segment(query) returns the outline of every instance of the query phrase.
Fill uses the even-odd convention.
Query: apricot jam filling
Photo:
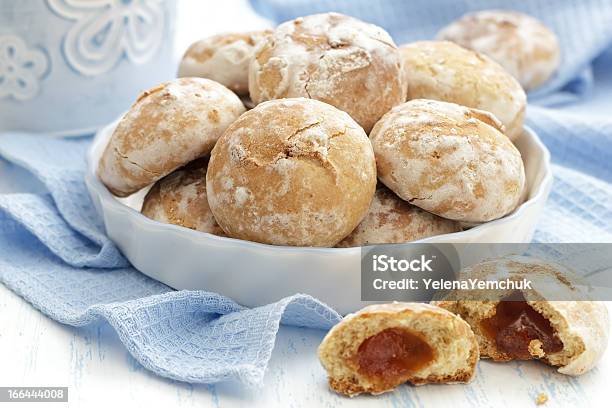
[[[434,351],[424,339],[419,335],[403,328],[388,328],[364,340],[358,348],[356,358],[359,373],[372,379],[384,383],[393,383],[414,372],[430,364],[434,359]]]
[[[505,354],[512,359],[527,360],[534,358],[530,350],[530,343],[534,340],[539,340],[545,354],[558,352],[563,349],[563,344],[549,321],[526,302],[522,294],[514,294],[505,299],[513,300],[501,300],[496,307],[496,313],[491,317],[481,321],[481,327],[490,340],[495,342],[498,352]]]

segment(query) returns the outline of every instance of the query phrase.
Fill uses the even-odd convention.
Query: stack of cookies
[[[187,50],[180,64],[178,79],[164,83],[142,94],[119,123],[99,163],[98,176],[116,196],[126,196],[151,185],[141,211],[149,218],[217,235],[275,245],[337,247],[406,242],[457,231],[508,215],[518,206],[526,183],[522,155],[512,143],[522,132],[527,97],[516,76],[529,88],[554,72],[550,67],[559,62],[555,39],[543,36],[519,49],[547,49],[513,67],[514,76],[501,66],[511,66],[502,53],[493,54],[499,62],[448,40],[473,48],[483,45],[474,26],[485,20],[491,36],[491,17],[463,19],[441,32],[441,41],[416,42],[398,47],[384,29],[335,12],[297,18],[268,31],[223,34],[198,41]],[[527,41],[499,18],[500,42]],[[507,17],[531,33],[544,30],[536,20],[511,15]]]
[[[274,245],[340,247],[406,242],[456,231],[506,216],[518,206],[526,184],[522,156],[513,143],[522,133],[527,90],[539,86],[553,74],[559,63],[559,47],[553,33],[533,18],[512,12],[492,11],[468,15],[440,31],[439,41],[424,41],[398,46],[383,28],[340,14],[330,13],[297,18],[268,31],[224,34],[198,41],[187,50],[179,69],[179,79],[164,83],[142,94],[119,123],[99,163],[98,176],[113,194],[123,197],[149,187],[141,212],[149,218],[216,235]],[[318,352],[333,390],[348,395],[385,392],[406,381],[416,384],[471,381],[480,356],[499,361],[536,359],[557,367],[563,374],[578,375],[592,369],[606,349],[609,323],[605,306],[596,302],[547,302],[536,289],[528,300],[523,293],[508,293],[489,301],[462,299],[462,293],[431,305],[403,303],[372,306],[348,316],[328,333]],[[567,286],[560,268],[524,259],[504,259],[473,265],[469,275],[489,277],[540,275]]]

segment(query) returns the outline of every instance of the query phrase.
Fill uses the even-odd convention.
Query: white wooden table
[[[316,350],[324,334],[320,331],[282,327],[265,378],[265,387],[260,390],[248,390],[238,384],[192,385],[161,378],[147,371],[132,358],[108,324],[98,324],[78,329],[56,323],[40,313],[0,284],[0,386],[69,386],[69,403],[53,403],[52,406],[89,407],[277,407],[435,407],[524,407],[534,406],[538,393],[544,393],[550,398],[545,407],[609,406],[612,399],[612,352],[608,351],[603,360],[595,370],[579,378],[567,377],[556,373],[554,369],[534,362],[503,364],[480,361],[476,378],[470,385],[404,386],[392,393],[377,397],[344,398],[331,393],[326,384],[325,374],[316,357]],[[254,29],[264,27],[265,23],[251,14],[244,6],[246,0],[224,0],[220,2],[192,0],[181,0],[177,41],[179,53],[197,37],[221,31]],[[41,187],[32,182],[23,174],[0,160],[0,192],[37,191]],[[0,404],[0,407],[42,407],[41,403]]]
[[[164,379],[147,371],[129,355],[110,326],[101,323],[78,329],[59,324],[49,319],[0,284],[0,386],[69,386],[69,400],[68,404],[54,403],[53,406],[88,407],[275,407],[445,407],[534,407],[537,395],[543,391],[550,399],[545,407],[609,406],[612,386],[612,353],[608,351],[603,360],[595,370],[579,378],[563,376],[550,367],[534,362],[502,364],[485,361],[480,361],[476,379],[469,385],[400,386],[395,392],[377,397],[358,397],[351,399],[338,396],[328,390],[324,371],[320,366],[315,352],[324,334],[322,331],[282,327],[265,378],[265,387],[260,390],[249,390],[237,384],[193,385]],[[0,406],[38,407],[42,404],[13,403]]]

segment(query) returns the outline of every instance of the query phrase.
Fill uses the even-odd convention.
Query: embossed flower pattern
[[[71,67],[83,75],[94,76],[110,71],[124,56],[134,63],[145,63],[155,54],[161,45],[164,34],[165,14],[162,0],[47,0],[50,7],[60,16],[77,21],[64,38],[63,49],[66,58]]]
[[[37,94],[40,86],[40,80],[47,71],[49,64],[47,55],[38,49],[28,47],[20,37],[13,35],[0,36],[0,99],[12,97],[21,101],[30,99]]]

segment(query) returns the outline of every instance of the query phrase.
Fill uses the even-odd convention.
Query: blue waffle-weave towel
[[[286,324],[325,329],[339,321],[340,315],[308,295],[297,295],[260,308],[247,309],[220,295],[199,291],[175,291],[135,271],[105,235],[84,186],[84,153],[91,139],[56,140],[21,134],[0,135],[0,157],[25,168],[41,181],[40,193],[0,195],[0,281],[50,317],[62,323],[81,326],[100,320],[110,323],[134,357],[146,367],[159,375],[184,381],[209,383],[232,379],[251,385],[261,385],[279,325]],[[612,52],[604,53],[612,38],[612,3],[600,1],[558,1],[517,1],[516,6],[542,18],[562,36],[565,63],[558,76],[540,92],[549,99],[570,93],[577,97],[573,104],[554,109],[532,106],[528,111],[528,123],[536,130],[552,152],[555,178],[553,190],[537,229],[535,240],[547,242],[612,242],[612,115]],[[467,10],[500,6],[501,1],[387,1],[388,9],[375,0],[309,1],[254,1],[258,9],[280,20],[317,11],[337,10],[386,26],[400,41],[430,37],[439,27]],[[593,77],[595,86],[589,86],[588,77]]]

